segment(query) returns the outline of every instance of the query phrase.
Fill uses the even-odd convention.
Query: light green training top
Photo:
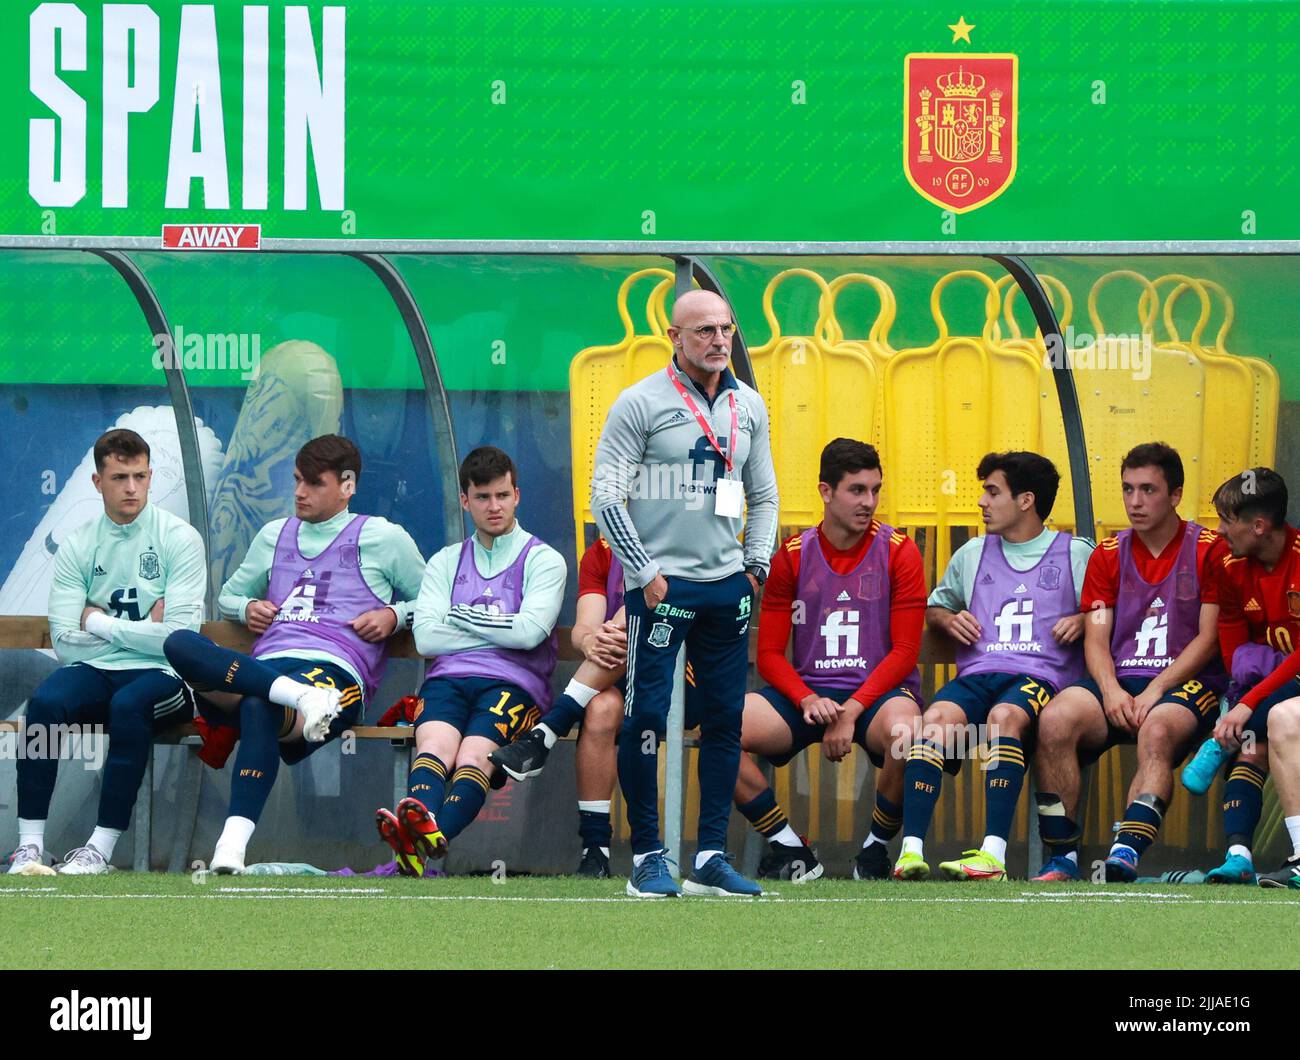
[[[960,612],[969,606],[984,545],[990,535],[980,535],[965,542],[952,557],[940,582],[929,595],[927,606],[943,607],[954,612]],[[1045,529],[1039,535],[1027,541],[1018,543],[1002,540],[1003,551],[1010,568],[1020,571],[1031,569],[1041,560],[1059,532]],[[1087,539],[1075,536],[1071,542],[1070,553],[1076,600],[1080,602],[1088,560],[1095,546]]]
[[[410,628],[424,570],[424,560],[411,536],[400,526],[381,517],[370,516],[362,527],[358,541],[360,568],[367,585],[380,600],[396,599],[390,606],[399,619],[397,629]],[[246,608],[251,601],[266,598],[276,543],[288,519],[282,518],[267,523],[258,533],[239,567],[226,582],[219,595],[218,606],[223,618],[245,621]],[[304,558],[312,559],[322,553],[356,516],[346,508],[330,519],[317,523],[299,522],[297,549]],[[325,651],[312,652],[311,658],[329,662],[342,668],[361,684],[361,677],[347,660]],[[270,652],[262,658],[301,656],[300,650]]]
[[[206,558],[200,533],[180,518],[148,502],[132,522],[116,524],[105,513],[74,531],[60,546],[55,558],[48,610],[51,641],[61,664],[83,662],[107,670],[157,668],[173,673],[164,656],[163,643],[168,635],[180,629],[200,629],[207,576]],[[88,604],[103,609],[109,618],[99,620],[96,633],[81,630],[81,614]],[[165,600],[163,621],[150,620],[150,609],[161,598]]]
[[[556,624],[564,595],[568,569],[562,556],[553,548],[541,542],[525,558],[520,609],[516,614],[487,616],[466,606],[451,607],[451,595],[463,544],[445,546],[428,561],[415,612],[414,635],[418,652],[427,657],[490,647],[529,650],[550,636]],[[496,538],[491,549],[485,548],[474,533],[472,549],[475,566],[482,577],[494,577],[513,564],[532,536],[516,522],[512,529]]]

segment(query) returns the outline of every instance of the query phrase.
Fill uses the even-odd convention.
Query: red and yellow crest
[[[1009,186],[1015,175],[1017,162],[1018,62],[1015,54],[949,54],[915,53],[905,56],[904,169],[910,183],[926,199],[957,214],[971,211],[995,199]]]

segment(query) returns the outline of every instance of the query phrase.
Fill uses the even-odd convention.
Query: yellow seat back
[[[884,367],[889,358],[895,352],[889,344],[888,333],[896,316],[897,309],[895,297],[889,284],[875,276],[863,273],[845,273],[830,281],[819,324],[826,342],[833,347],[846,346],[860,351],[870,359],[875,370],[876,386],[870,427],[864,439],[882,451],[882,459],[887,460],[887,455],[883,453],[885,437],[884,418],[886,414],[884,388]],[[846,339],[836,313],[837,299],[845,288],[854,285],[870,286],[879,297],[880,307],[866,339]],[[839,381],[834,379],[827,386],[832,390],[839,388]],[[887,482],[881,496],[889,489]]]
[[[1134,445],[1158,439],[1176,447],[1184,457],[1185,480],[1184,499],[1179,511],[1185,519],[1195,518],[1202,477],[1200,457],[1204,432],[1201,405],[1205,391],[1205,369],[1200,360],[1186,351],[1155,342],[1153,331],[1159,298],[1149,278],[1131,270],[1117,270],[1099,277],[1090,291],[1087,304],[1095,341],[1070,352],[1089,458],[1097,536],[1129,526],[1118,482],[1121,460]],[[1132,345],[1100,337],[1106,333],[1097,309],[1099,292],[1119,277],[1139,283],[1146,297],[1138,299],[1140,338],[1149,342],[1150,363],[1139,366]],[[1063,424],[1058,413],[1044,418],[1044,453],[1055,462],[1062,475],[1062,485],[1055,510],[1073,512],[1073,484],[1070,479]],[[1059,409],[1055,389],[1042,388],[1048,400]]]
[[[813,328],[814,335],[783,335],[772,301],[778,288],[794,276],[811,281],[820,289],[819,316],[831,302],[828,284],[820,274],[803,268],[784,270],[770,281],[763,295],[763,311],[771,332],[768,342],[749,350],[755,383],[769,413],[771,446],[780,497],[779,523],[782,528],[805,527],[821,521],[822,505],[816,484],[821,451],[835,436],[868,434],[873,421],[878,383],[874,358],[858,344],[828,342],[825,320]]]
[[[1202,338],[1211,313],[1211,303],[1205,282],[1180,274],[1169,274],[1152,281],[1157,291],[1164,285],[1174,284],[1165,301],[1163,314],[1168,346],[1185,351],[1201,360],[1206,372],[1204,402],[1202,451],[1200,455],[1201,491],[1194,499],[1197,520],[1215,526],[1218,516],[1212,503],[1213,492],[1219,484],[1250,466],[1252,425],[1254,421],[1255,381],[1249,365],[1245,361],[1204,345]],[[1200,313],[1189,340],[1183,343],[1174,322],[1173,309],[1180,296],[1187,290],[1195,291],[1200,303]],[[1232,318],[1225,312],[1224,326],[1220,328],[1219,347]]]
[[[617,293],[617,310],[624,327],[624,337],[615,344],[585,348],[573,358],[569,369],[573,505],[577,557],[581,556],[585,547],[585,525],[594,521],[590,508],[590,492],[594,463],[594,453],[610,407],[621,392],[633,383],[664,367],[672,356],[672,346],[658,320],[651,320],[648,333],[636,334],[627,304],[628,296],[635,282],[647,277],[658,277],[671,285],[674,273],[662,268],[647,268],[632,273],[623,280]],[[651,308],[647,316],[656,316]]]

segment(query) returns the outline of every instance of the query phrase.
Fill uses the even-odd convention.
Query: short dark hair
[[[467,455],[460,466],[459,477],[461,494],[468,494],[470,485],[485,485],[504,475],[509,474],[512,486],[518,487],[517,469],[511,457],[498,447],[488,445],[476,448]]]
[[[150,457],[150,447],[141,435],[130,429],[118,428],[107,431],[99,437],[93,446],[93,455],[97,472],[102,471],[107,457],[112,454],[124,460],[144,455],[148,461]]]
[[[329,434],[314,438],[301,447],[295,459],[295,465],[305,481],[311,484],[319,483],[324,472],[333,471],[341,483],[349,471],[354,481],[359,480],[362,464],[360,451],[352,441],[340,435]]]
[[[1126,454],[1121,463],[1121,474],[1126,470],[1155,466],[1160,468],[1164,476],[1170,493],[1182,488],[1185,481],[1183,464],[1177,450],[1165,443],[1156,441],[1137,445]]]
[[[877,470],[882,467],[877,450],[871,445],[857,440],[840,437],[829,442],[822,451],[820,459],[819,481],[828,484],[833,490],[846,475],[865,470]]]
[[[977,469],[977,474],[981,481],[986,480],[995,471],[1003,471],[1012,495],[1017,496],[1025,492],[1033,492],[1035,499],[1035,510],[1040,519],[1046,520],[1050,514],[1059,488],[1060,476],[1052,461],[1040,454],[1024,451],[1010,451],[1001,453],[989,453],[982,458]]]
[[[1283,477],[1271,468],[1258,467],[1244,471],[1221,484],[1214,493],[1213,504],[1220,518],[1235,519],[1265,515],[1276,528],[1285,525],[1289,500],[1287,487]]]

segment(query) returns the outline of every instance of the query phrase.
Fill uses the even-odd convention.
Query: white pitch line
[[[1008,897],[896,897],[892,896],[832,898],[828,897],[786,898],[773,894],[756,899],[692,898],[675,904],[697,905],[702,902],[736,905],[880,904],[896,903],[919,904],[1068,904],[1067,895]],[[0,897],[9,896],[33,898],[108,900],[137,899],[160,900],[208,900],[229,899],[242,896],[257,900],[296,900],[309,896],[327,898],[344,892],[312,889],[228,888],[218,892],[187,894],[94,894],[53,892],[48,889],[0,888]],[[394,895],[379,889],[361,892],[368,896],[387,897],[400,901],[476,902],[503,902],[549,904],[644,904],[645,900],[621,896],[599,897],[578,897],[503,895]],[[1173,900],[1153,897],[1150,905],[1225,905],[1240,908],[1273,908],[1276,903],[1190,898]],[[1123,904],[1118,895],[1099,894],[1092,901]]]

